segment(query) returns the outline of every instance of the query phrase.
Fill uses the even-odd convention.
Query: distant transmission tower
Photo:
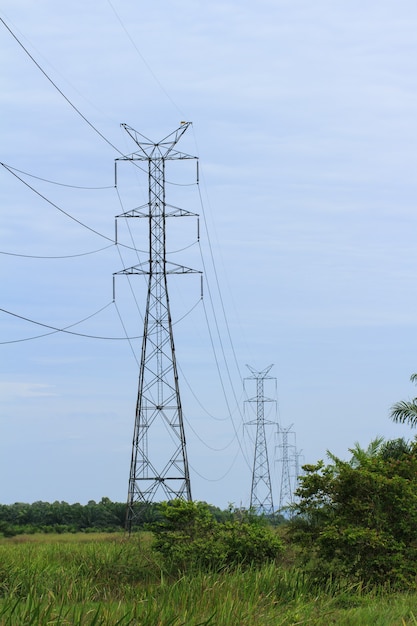
[[[126,522],[126,527],[129,532],[133,523],[140,515],[144,505],[154,501],[179,499],[192,500],[182,411],[167,282],[167,275],[194,272],[189,268],[166,262],[166,218],[196,215],[165,203],[165,165],[167,160],[188,159],[196,158],[173,149],[191,123],[182,122],[179,128],[156,144],[125,124],[121,124],[140,149],[131,155],[116,160],[147,162],[148,172],[148,203],[117,217],[147,217],[149,229],[149,258],[147,263],[125,269],[115,274],[140,274],[148,276],[148,284],[138,388],[129,482]]]
[[[273,514],[274,510],[272,492],[268,453],[265,431],[265,425],[275,423],[270,421],[265,421],[264,410],[264,406],[266,402],[275,401],[264,396],[264,382],[268,377],[272,364],[259,373],[247,364],[248,369],[253,373],[251,380],[256,380],[257,396],[246,401],[256,403],[256,419],[246,423],[249,425],[256,425],[256,435],[254,461],[253,467],[250,505],[257,513],[264,514]]]
[[[300,479],[302,471],[300,460],[304,458],[303,453],[302,455],[302,450],[298,450],[296,446],[295,445],[294,460],[295,475],[294,486],[294,493],[300,484]]]
[[[289,450],[295,448],[295,446],[290,444],[288,438],[289,434],[293,435],[294,433],[291,429],[293,425],[291,424],[289,427],[285,428],[279,426],[278,433],[281,437],[281,443],[279,443],[279,447],[281,450],[280,459],[282,463],[281,474],[281,482],[279,504],[279,510],[282,511],[286,505],[287,506],[293,503],[294,490],[293,483],[293,478],[291,474],[291,464]]]

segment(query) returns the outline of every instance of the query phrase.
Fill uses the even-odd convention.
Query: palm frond
[[[366,449],[361,447],[360,443],[355,441],[354,448],[349,448],[349,452],[353,455],[349,463],[354,467],[359,467],[363,465],[368,461],[378,455],[380,451],[384,441],[384,437],[378,436],[370,442]]]
[[[368,456],[373,457],[371,456],[375,456],[379,453],[384,442],[384,437],[382,436],[377,436],[376,438],[371,441],[366,450]]]
[[[411,401],[402,401],[395,403],[392,407],[390,412],[390,416],[393,421],[397,423],[408,423],[412,427],[417,426],[417,400],[416,398]]]
[[[332,460],[335,465],[337,466],[343,464],[343,463],[342,459],[341,459],[328,450],[326,450],[326,454],[330,460]]]

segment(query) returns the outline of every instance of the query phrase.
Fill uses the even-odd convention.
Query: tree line
[[[109,532],[123,531],[125,527],[126,513],[126,503],[114,502],[107,497],[103,497],[99,502],[91,500],[86,504],[75,503],[71,504],[64,501],[47,502],[39,501],[28,503],[17,502],[13,504],[0,505],[0,535],[10,537],[19,534],[30,534],[40,532],[46,533]],[[149,528],[155,523],[160,521],[163,516],[161,503],[152,503],[146,504],[136,503],[137,519],[133,527],[133,531]],[[207,509],[216,521],[225,521],[231,517],[230,509],[224,511],[215,506],[206,504]]]
[[[98,503],[93,500],[84,505],[79,503],[70,504],[64,501],[47,502],[39,501],[28,503],[17,502],[13,504],[0,505],[0,532],[5,536],[11,536],[24,533],[47,532],[61,533],[66,532],[116,531],[122,529],[124,525],[127,504],[114,502],[104,496]]]

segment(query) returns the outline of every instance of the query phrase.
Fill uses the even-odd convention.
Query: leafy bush
[[[239,510],[239,518],[234,518],[224,522],[217,521],[207,504],[175,500],[160,504],[162,521],[152,526],[155,537],[154,548],[162,557],[167,571],[183,572],[195,569],[218,571],[226,567],[241,565],[257,566],[276,559],[283,552],[283,544],[272,528],[263,524],[261,519]]]
[[[348,577],[353,581],[361,580],[373,584],[388,584],[398,587],[414,586],[417,573],[417,456],[413,447],[398,454],[398,446],[384,446],[372,455],[360,457],[356,454],[353,462],[345,462],[330,454],[333,463],[326,466],[323,462],[307,466],[298,491],[299,501],[295,508],[296,514],[291,523],[291,537],[301,546],[303,555],[318,577]],[[389,454],[395,449],[395,454]]]

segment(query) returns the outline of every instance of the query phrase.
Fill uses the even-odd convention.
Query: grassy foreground
[[[329,625],[374,625],[387,626],[417,624],[417,594],[392,594],[384,590],[367,591],[360,587],[337,588],[330,582],[324,590],[318,591],[299,570],[270,564],[259,569],[238,569],[220,574],[192,573],[175,580],[165,575],[150,548],[150,537],[145,533],[130,539],[115,534],[33,535],[0,540],[0,625],[17,626],[69,625],[78,626],[128,626],[234,626]]]

